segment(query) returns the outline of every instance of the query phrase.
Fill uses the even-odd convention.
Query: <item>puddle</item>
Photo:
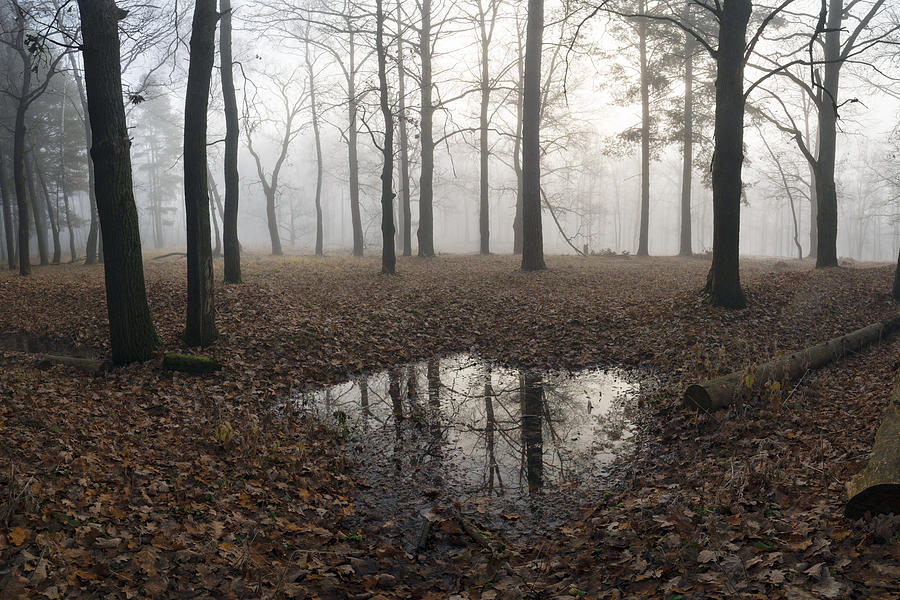
[[[21,333],[0,332],[0,350],[20,352],[57,355],[84,358],[94,358],[89,352],[71,345],[48,339]]]
[[[588,370],[572,374],[560,372],[536,374],[493,365],[474,355],[461,354],[381,371],[322,390],[296,395],[294,405],[344,432],[355,457],[357,474],[369,484],[359,501],[364,520],[409,531],[417,518],[435,504],[456,505],[490,520],[510,534],[532,532],[537,521],[543,528],[576,517],[583,503],[602,497],[603,489],[609,489],[613,459],[629,449],[634,426],[631,400],[640,386],[622,370]]]

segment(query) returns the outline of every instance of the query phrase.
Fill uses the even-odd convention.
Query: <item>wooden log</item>
[[[846,517],[857,519],[868,513],[892,513],[900,515],[900,370],[898,370],[889,404],[882,423],[877,432],[873,449],[867,466],[847,483],[848,502],[845,508]]]
[[[754,383],[759,385],[769,381],[792,381],[803,375],[807,369],[816,369],[880,341],[900,330],[900,314],[853,332],[792,354],[780,357],[772,361],[702,383],[689,386],[684,392],[683,403],[685,407],[706,411],[712,411],[724,408],[730,405],[746,383],[745,376],[750,375]]]
[[[190,373],[209,373],[220,369],[221,366],[217,359],[211,357],[195,355],[189,355],[174,353],[165,353],[162,365],[164,369]]]
[[[55,364],[60,364],[69,366],[95,374],[100,374],[111,368],[112,364],[108,361],[104,360],[76,357],[56,355],[41,355],[35,363],[36,367],[43,369]]]

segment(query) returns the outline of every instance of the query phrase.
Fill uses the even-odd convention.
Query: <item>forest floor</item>
[[[900,592],[900,516],[853,521],[843,517],[844,483],[865,464],[900,361],[900,339],[894,339],[838,364],[806,375],[784,402],[756,399],[735,410],[704,417],[680,408],[679,394],[685,384],[832,338],[897,313],[888,295],[893,269],[868,265],[818,271],[805,261],[744,260],[742,274],[750,308],[733,312],[709,307],[700,292],[710,263],[702,258],[548,258],[548,271],[523,275],[514,257],[400,258],[397,277],[380,276],[377,258],[295,258],[246,260],[243,285],[216,287],[218,342],[206,351],[225,364],[219,373],[195,376],[163,372],[158,359],[92,376],[64,366],[40,366],[29,353],[0,350],[0,597],[433,598],[896,598]],[[350,373],[461,351],[473,352],[502,364],[559,369],[614,365],[639,368],[660,382],[653,394],[641,399],[640,448],[625,479],[609,490],[605,501],[584,507],[582,518],[551,529],[535,543],[501,542],[453,515],[453,507],[439,507],[423,551],[411,553],[394,539],[351,529],[357,488],[342,434],[273,407],[294,391],[345,379]],[[102,266],[38,267],[28,279],[0,270],[0,333],[20,333],[101,357],[108,351]],[[145,261],[150,306],[165,350],[182,351],[186,269],[182,258]]]

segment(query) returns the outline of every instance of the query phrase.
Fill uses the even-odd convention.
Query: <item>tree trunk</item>
[[[529,0],[525,61],[524,60],[523,113],[523,238],[522,271],[544,270],[541,212],[540,120],[541,108],[541,59],[544,16],[543,0]]]
[[[817,345],[763,364],[739,371],[699,384],[690,385],[684,392],[683,403],[686,407],[707,411],[717,410],[729,406],[742,391],[755,387],[760,387],[768,381],[779,382],[796,380],[808,370],[822,367],[834,361],[839,360],[868,346],[879,343],[900,330],[900,316],[896,316]]]
[[[277,218],[275,202],[275,189],[266,190],[266,208],[268,232],[269,232],[271,245],[271,254],[274,256],[282,256],[283,254],[277,222]]]
[[[421,133],[420,137],[421,151],[420,193],[419,210],[419,223],[417,232],[419,257],[434,257],[433,226],[433,185],[434,163],[433,120],[434,107],[432,101],[432,91],[431,20],[431,0],[422,0],[419,47],[421,66]]]
[[[22,94],[16,107],[15,121],[13,133],[13,176],[18,212],[18,238],[19,270],[21,275],[27,275],[31,273],[29,238],[29,203],[25,167],[25,121],[27,105],[23,96],[30,91],[31,71],[29,55],[25,53],[22,59],[25,63],[23,70]],[[18,30],[16,46],[18,47],[24,36],[24,26]]]
[[[194,11],[190,44],[190,59],[186,93],[184,139],[184,185],[187,232],[187,311],[185,341],[190,346],[206,346],[212,343],[218,335],[215,324],[214,285],[209,220],[209,199],[207,179],[207,119],[210,84],[215,51],[215,30],[218,17],[215,0],[197,0]]]
[[[485,11],[481,11],[480,20],[481,42],[481,71],[480,136],[479,152],[480,156],[480,198],[479,217],[480,251],[482,255],[490,254],[489,187],[489,142],[488,133],[489,121],[488,114],[490,98],[489,63],[489,52],[490,38],[487,32]]]
[[[707,281],[706,289],[713,305],[729,308],[743,308],[746,304],[746,299],[740,284],[739,262],[740,207],[742,187],[744,99],[743,86],[743,57],[746,45],[746,31],[752,7],[750,0],[729,0],[724,4],[720,22],[717,61],[715,126],[715,147],[712,171],[714,221],[713,258]]]
[[[841,14],[843,10],[843,0],[830,0],[829,4],[824,46],[823,64],[824,78],[818,106],[818,148],[816,181],[818,245],[816,267],[820,268],[837,266],[837,226],[838,216],[835,177],[837,108],[838,103],[841,47]]]
[[[225,141],[224,170],[225,194],[223,220],[224,283],[241,283],[240,247],[238,236],[239,177],[238,166],[239,123],[233,76],[232,41],[232,12],[230,0],[220,0],[221,19],[220,28],[220,65],[226,129]]]
[[[406,99],[405,70],[403,40],[401,2],[397,2],[398,27],[398,55],[397,59],[398,71],[398,100],[399,106],[398,125],[400,158],[399,167],[401,202],[400,211],[401,248],[403,256],[411,256],[411,202],[409,168],[409,149],[406,108]]]
[[[61,252],[60,233],[58,223],[58,205],[54,207],[51,203],[47,185],[44,175],[36,156],[32,153],[32,159],[37,178],[41,188],[43,200],[41,210],[46,209],[46,214],[48,215],[53,245],[53,255],[51,261],[52,264],[59,264],[61,259]]]
[[[95,185],[95,167],[90,154],[87,159],[88,167],[88,186],[90,210],[90,225],[86,243],[86,253],[85,264],[97,264],[99,257],[99,251],[100,221],[98,213]],[[73,54],[69,54],[69,61],[72,68],[82,106],[83,115],[89,114],[88,101],[82,76]],[[85,116],[83,120],[85,133],[85,141],[87,149],[92,147],[92,133],[90,119]]]
[[[638,21],[638,33],[640,64],[640,89],[642,117],[641,122],[641,195],[639,233],[637,256],[649,257],[649,208],[650,186],[650,142],[649,71],[647,55],[647,20],[641,17]],[[645,12],[645,7],[642,1],[639,13]]]
[[[897,371],[893,390],[885,415],[876,435],[873,450],[867,466],[846,485],[849,499],[845,509],[846,516],[852,519],[859,519],[866,514],[891,513],[900,514],[900,371]]]
[[[75,244],[75,237],[68,193],[65,157],[65,150],[63,146],[63,141],[65,137],[65,110],[66,104],[63,102],[63,108],[61,112],[60,129],[59,167],[57,190],[62,196],[68,233],[70,257],[70,263],[74,263],[77,259],[77,252]],[[88,120],[87,116],[84,120]]]
[[[215,245],[212,252],[214,257],[222,255],[222,242],[219,229],[218,222],[216,218],[216,205],[221,203],[220,196],[214,179],[211,172],[207,168],[207,175],[210,194],[210,217],[215,237]]]
[[[16,262],[15,235],[13,225],[13,220],[10,197],[7,177],[6,179],[5,154],[1,147],[0,150],[0,202],[2,202],[2,210],[7,258],[7,263],[10,270],[15,269]]]
[[[323,159],[315,82],[313,66],[309,52],[309,42],[307,38],[305,49],[305,60],[308,74],[312,123],[315,144],[317,167],[315,200],[316,218],[316,231],[315,256],[323,256],[323,217],[321,201],[323,178]]]
[[[522,231],[522,220],[524,191],[521,159],[524,89],[524,51],[521,30],[517,23],[517,84],[516,117],[516,133],[514,142],[513,163],[517,183],[516,192],[516,204],[513,224],[514,238],[513,246],[514,254],[521,254],[523,250]]]
[[[35,183],[34,160],[32,151],[29,151],[30,156],[26,156],[25,169],[31,213],[34,221],[40,261],[40,266],[45,266],[50,264],[50,260],[47,236],[47,220],[45,208],[45,203],[38,194]]]
[[[351,219],[353,232],[353,255],[361,257],[364,252],[364,242],[360,211],[359,176],[358,143],[358,103],[355,80],[356,73],[355,38],[351,19],[347,15],[347,22],[349,33],[348,105],[349,120],[348,137],[348,147]]]
[[[383,158],[381,198],[382,212],[382,274],[394,274],[396,261],[394,243],[393,201],[394,195],[392,187],[393,181],[393,117],[389,105],[387,83],[387,52],[384,41],[384,26],[385,16],[383,10],[383,0],[376,0],[376,48],[378,64],[379,92],[380,106],[384,122],[384,142],[382,150]]]
[[[96,170],[96,195],[99,221],[106,232],[105,244],[109,251],[104,266],[112,359],[117,364],[146,360],[150,356],[158,342],[146,299],[138,218],[133,192],[129,134],[126,122],[121,83],[121,68],[117,22],[127,14],[111,0],[79,0],[82,32],[87,111],[93,138],[90,154]]]
[[[680,240],[679,256],[692,256],[692,233],[691,212],[693,161],[693,67],[694,39],[692,35],[685,33],[684,50],[684,117],[681,207]],[[688,26],[692,26],[691,2],[686,2],[684,16],[685,22]]]

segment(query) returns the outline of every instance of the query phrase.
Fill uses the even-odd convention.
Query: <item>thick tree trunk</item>
[[[44,175],[36,156],[32,152],[32,159],[37,178],[41,188],[43,201],[41,204],[41,211],[45,208],[49,221],[53,245],[53,255],[51,261],[52,264],[59,264],[61,259],[61,252],[60,233],[58,223],[58,206],[52,206],[48,189]]]
[[[431,257],[435,256],[433,236],[433,187],[434,165],[433,120],[434,107],[432,99],[433,85],[432,79],[431,26],[431,0],[421,0],[421,19],[419,47],[421,66],[421,133],[420,137],[421,157],[420,189],[418,237],[418,255],[424,257]]]
[[[524,191],[521,158],[522,130],[523,122],[524,84],[524,50],[521,30],[517,24],[517,90],[516,113],[516,134],[514,142],[513,163],[517,183],[516,192],[516,201],[515,214],[513,223],[514,237],[513,249],[515,254],[521,254],[523,250],[522,231],[522,220]]]
[[[29,201],[25,161],[25,120],[27,106],[23,97],[30,90],[31,72],[30,61],[27,54],[22,58],[25,63],[23,70],[22,95],[16,107],[13,135],[13,176],[18,212],[18,239],[19,271],[21,275],[29,275],[31,270],[29,240],[30,236],[29,220]],[[24,30],[23,28],[18,35],[22,37]]]
[[[522,270],[528,271],[544,269],[541,211],[540,121],[541,107],[541,59],[544,16],[543,11],[543,0],[528,0],[528,17],[524,71],[523,104],[523,237]]]
[[[395,231],[393,217],[393,133],[394,129],[393,116],[389,105],[387,83],[387,51],[384,41],[384,26],[385,16],[383,10],[383,0],[376,0],[376,49],[378,64],[379,92],[380,106],[384,122],[384,142],[382,150],[383,158],[381,198],[382,212],[382,274],[394,274],[396,261],[394,243]]]
[[[37,192],[35,171],[33,165],[34,164],[33,153],[29,151],[30,156],[26,156],[25,169],[31,212],[35,226],[35,230],[41,266],[45,266],[50,264],[50,259],[47,236],[47,220],[45,208],[45,203]]]
[[[739,260],[740,207],[742,187],[744,99],[743,84],[744,54],[746,43],[746,31],[752,7],[750,0],[725,0],[720,22],[717,62],[715,126],[715,148],[712,171],[714,220],[713,259],[706,286],[712,305],[739,309],[746,305],[746,299],[740,284]]]
[[[642,18],[638,22],[638,35],[640,62],[640,89],[642,118],[641,119],[641,193],[639,233],[637,256],[649,256],[649,209],[650,187],[650,141],[649,72],[647,53],[647,20]],[[645,12],[643,1],[639,12]]]
[[[224,283],[241,283],[240,246],[238,238],[238,227],[239,183],[238,160],[239,130],[238,112],[233,77],[232,38],[232,10],[230,0],[220,0],[221,19],[220,28],[220,59],[221,77],[226,127],[224,165],[225,194],[223,220]]]
[[[837,266],[837,226],[838,216],[835,177],[837,108],[839,101],[839,80],[841,64],[839,60],[841,52],[841,17],[843,9],[843,0],[830,0],[829,4],[823,56],[825,63],[822,67],[824,74],[818,107],[818,150],[817,161],[816,192],[818,207],[816,218],[818,233],[818,242],[816,268]]]
[[[305,59],[309,81],[309,85],[312,125],[314,134],[314,140],[316,152],[316,163],[317,167],[315,200],[316,218],[316,229],[315,256],[323,256],[323,215],[321,201],[323,178],[323,159],[316,90],[314,71],[309,51],[309,42],[307,38],[305,49]]]
[[[218,17],[215,0],[197,0],[194,11],[190,44],[190,59],[186,93],[184,139],[184,184],[187,233],[187,311],[185,341],[189,346],[206,346],[212,343],[218,335],[215,324],[214,284],[209,221],[209,199],[207,179],[207,118],[210,84],[215,52],[215,30]]]
[[[411,239],[411,203],[409,165],[409,146],[406,109],[406,93],[403,39],[403,24],[401,8],[402,2],[397,2],[398,26],[398,54],[397,58],[398,72],[398,102],[399,106],[398,125],[400,159],[399,163],[400,201],[400,245],[403,256],[411,256],[412,252]]]
[[[687,407],[705,411],[712,411],[728,407],[742,391],[755,386],[760,386],[769,381],[777,382],[792,381],[800,377],[809,369],[816,369],[857,352],[870,345],[878,343],[900,330],[900,316],[896,316],[817,345],[763,364],[739,371],[699,384],[690,385],[685,391],[683,397],[683,404]],[[751,380],[747,379],[749,373]]]
[[[133,196],[129,133],[126,123],[121,83],[118,21],[127,14],[115,5],[114,0],[79,0],[82,32],[87,111],[93,134],[93,141],[90,152],[96,171],[96,194],[99,220],[104,230],[108,257],[104,265],[112,360],[118,364],[148,359],[158,342],[146,299],[138,218]]]
[[[10,270],[15,269],[16,263],[15,232],[14,232],[12,210],[5,165],[5,155],[3,149],[0,147],[0,202],[2,202],[2,209],[7,263]]]
[[[845,509],[846,516],[852,519],[862,518],[866,513],[876,514],[887,513],[900,514],[900,371],[897,371],[893,391],[884,417],[876,434],[874,446],[867,466],[846,485],[849,499]]]
[[[95,186],[95,167],[90,154],[87,159],[88,165],[88,186],[90,210],[90,224],[86,244],[86,253],[85,264],[96,264],[100,258],[99,253],[100,221],[97,208],[97,200]],[[84,115],[89,115],[88,101],[82,76],[75,59],[74,54],[69,54],[69,61],[73,71]],[[87,116],[83,118],[86,148],[92,148],[92,133],[90,120]]]
[[[353,233],[353,256],[363,256],[364,250],[364,242],[360,210],[359,175],[358,144],[358,103],[355,78],[356,74],[355,39],[352,21],[347,15],[347,25],[350,32],[348,40],[349,50],[348,89],[348,115],[349,119],[348,136],[348,148],[351,220]]]
[[[684,112],[683,153],[682,176],[680,237],[679,256],[692,256],[692,235],[691,212],[693,161],[693,57],[695,41],[692,35],[685,33],[684,50]],[[686,2],[684,15],[685,23],[692,26],[692,19],[690,9],[692,2]]]

